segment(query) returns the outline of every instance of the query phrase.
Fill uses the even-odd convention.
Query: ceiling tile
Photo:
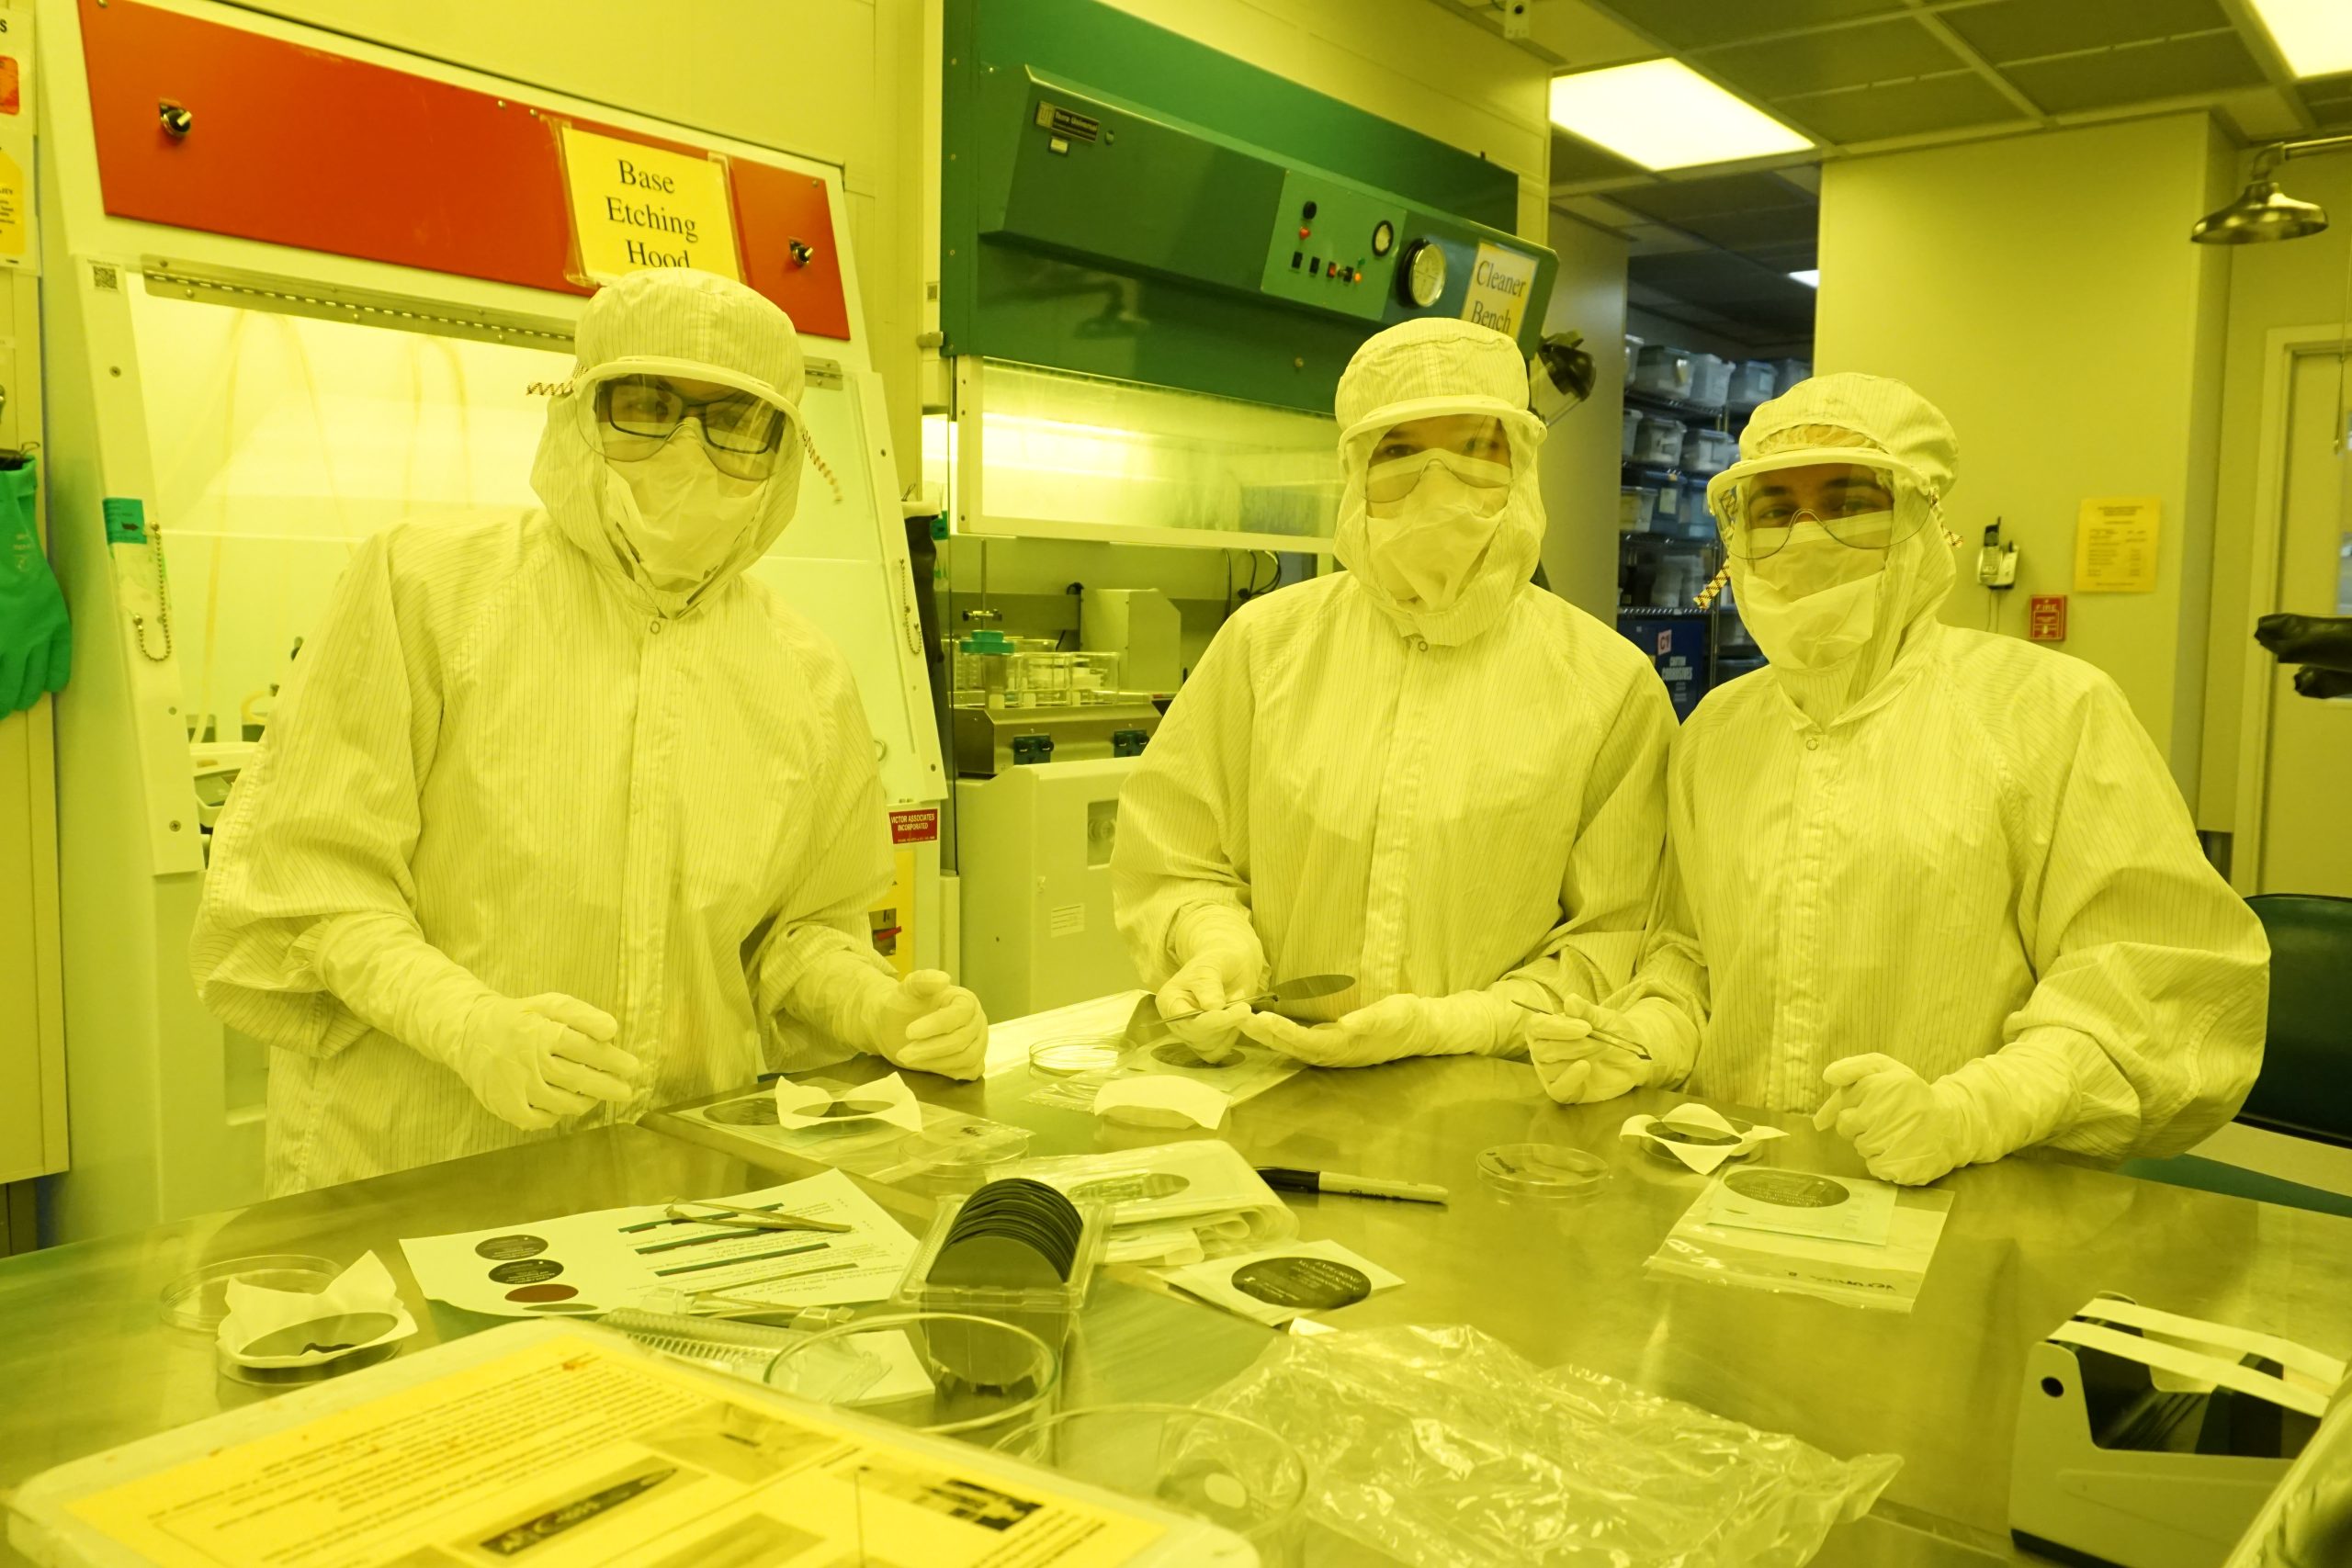
[[[1801,243],[1751,245],[1745,248],[1742,254],[1762,265],[1782,273],[1815,268],[1818,262],[1817,238],[1809,238]]]
[[[1964,62],[1914,19],[1897,17],[1830,31],[1692,53],[1690,62],[1755,98],[1768,102],[1811,92],[1911,78],[1963,69]]]
[[[2293,90],[2267,84],[2262,87],[2244,89],[2217,96],[2213,107],[2242,143],[2291,138],[2302,133],[2306,123],[2300,118]]]
[[[1664,181],[1618,193],[1613,197],[1631,209],[1663,220],[1673,222],[1715,214],[1794,208],[1812,209],[1818,204],[1815,195],[1767,172],[1703,178]]]
[[[2048,0],[1996,0],[1992,4],[1965,6],[1942,13],[1941,19],[1972,46],[1996,63],[2227,28],[2231,23],[2214,0],[2074,0],[2053,5]]]
[[[1643,284],[1708,309],[1736,316],[1751,315],[1758,306],[1782,313],[1809,306],[1814,291],[1786,276],[1785,273],[1721,251],[1703,252],[1634,258],[1629,263],[1629,275],[1639,278]]]
[[[2259,66],[2235,33],[2222,33],[2124,47],[2108,51],[2004,66],[2003,74],[2049,113],[2061,114],[2111,107],[2261,85],[2265,79]]]
[[[1904,0],[1771,0],[1770,5],[1723,0],[1603,0],[1593,6],[1654,36],[1679,51],[1790,30],[1900,13],[1905,9]]]
[[[1552,132],[1549,182],[1553,186],[1645,175],[1648,172],[1637,164],[1555,128]]]
[[[1550,206],[1555,211],[1592,225],[1621,233],[1641,221],[1641,216],[1607,197],[1590,195],[1575,195],[1553,198]]]
[[[1818,233],[1818,210],[1811,208],[1706,215],[1684,220],[1680,226],[1714,243],[1735,251],[1758,244],[1804,243],[1814,239]]]
[[[1775,106],[1777,111],[1797,127],[1825,140],[1848,145],[1973,127],[1986,127],[2028,120],[2019,109],[1981,77],[1964,73],[1931,79],[1804,97]]]

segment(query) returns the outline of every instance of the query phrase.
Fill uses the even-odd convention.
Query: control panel
[[[1418,241],[1406,233],[1407,210],[1349,185],[1292,169],[1284,172],[1283,193],[1266,257],[1261,290],[1281,299],[1338,310],[1374,322],[1382,320],[1397,290],[1399,256]]]

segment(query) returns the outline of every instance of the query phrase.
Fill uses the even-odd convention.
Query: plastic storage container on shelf
[[[1751,408],[1776,396],[1777,380],[1774,367],[1768,361],[1747,361],[1738,365],[1733,373],[1729,395],[1729,405],[1735,408]]]
[[[1645,345],[1644,339],[1626,333],[1623,338],[1624,355],[1623,383],[1628,386],[1633,385],[1639,355]]]
[[[1659,490],[1657,485],[1637,485],[1621,490],[1620,528],[1624,532],[1646,532],[1651,529],[1657,512]]]
[[[1677,513],[1677,534],[1679,537],[1693,540],[1713,540],[1716,535],[1705,501],[1707,481],[1703,479],[1686,479],[1683,482]]]
[[[1687,426],[1679,461],[1681,468],[1688,474],[1704,477],[1712,476],[1730,466],[1736,457],[1736,444],[1725,432],[1701,426]]]
[[[1622,457],[1623,460],[1630,461],[1634,458],[1641,419],[1640,411],[1629,407],[1623,411]]]
[[[1785,395],[1798,384],[1811,377],[1813,373],[1810,362],[1793,359],[1782,359],[1773,363],[1775,396]]]
[[[1657,489],[1645,530],[1655,533],[1672,534],[1679,530],[1683,490],[1678,482],[1667,482]]]
[[[1669,345],[1647,344],[1639,350],[1632,383],[1635,390],[1659,397],[1684,400],[1690,398],[1692,380],[1692,356],[1685,351]]]
[[[1681,460],[1686,427],[1680,421],[1645,413],[1640,420],[1632,458],[1635,462],[1671,468]]]
[[[1728,400],[1733,367],[1730,361],[1710,354],[1695,353],[1690,355],[1691,389],[1686,395],[1690,401],[1702,408],[1722,409]]]

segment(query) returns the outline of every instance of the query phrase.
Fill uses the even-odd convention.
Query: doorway
[[[2266,661],[2258,678],[2267,685],[2253,744],[2259,774],[2252,862],[2240,874],[2241,891],[2308,893],[2352,897],[2352,827],[2345,809],[2346,785],[2352,781],[2352,699],[2315,700],[2294,693],[2291,666]],[[2279,503],[2268,603],[2256,611],[2352,616],[2352,457],[2337,453],[2341,353],[2332,344],[2324,349],[2290,350],[2284,420],[2272,426],[2281,443]]]

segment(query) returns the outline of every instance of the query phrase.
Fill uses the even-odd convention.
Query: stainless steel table
[[[1525,1065],[1451,1059],[1301,1077],[1239,1108],[1224,1134],[1259,1163],[1347,1169],[1444,1183],[1455,1195],[1449,1208],[1300,1196],[1303,1234],[1340,1240],[1406,1276],[1407,1287],[1328,1316],[1337,1325],[1466,1320],[1544,1364],[1574,1361],[1843,1453],[1896,1451],[1906,1466],[1871,1520],[1834,1532],[1820,1562],[1885,1568],[2013,1561],[2003,1525],[2010,1430],[2024,1347],[2100,1288],[2307,1339],[2338,1354],[2352,1347],[2352,1222],[2138,1183],[2054,1163],[2017,1160],[1950,1179],[1959,1198],[1917,1314],[1905,1319],[1746,1291],[1646,1280],[1640,1266],[1698,1187],[1615,1144],[1623,1116],[1671,1102],[1658,1095],[1576,1111],[1551,1106]],[[259,1253],[311,1251],[343,1262],[374,1247],[413,1305],[424,1303],[396,1244],[401,1236],[471,1229],[674,1195],[736,1191],[814,1169],[675,1115],[657,1114],[643,1127],[605,1129],[0,1262],[0,1493],[44,1468],[261,1396],[215,1377],[209,1343],[162,1325],[156,1299],[167,1282],[203,1263]],[[1258,1325],[1115,1279],[1099,1284],[1070,1365],[1069,1401],[1195,1398],[1245,1368],[1273,1338]],[[1578,1144],[1612,1160],[1612,1180],[1592,1201],[1562,1208],[1510,1204],[1481,1189],[1471,1164],[1486,1145],[1531,1139]],[[981,1085],[913,1077],[926,1098],[1034,1129],[1034,1152],[1073,1152],[1167,1140],[1024,1102],[1035,1085],[1019,1070]],[[1854,1172],[1850,1151],[1801,1125],[1767,1157],[1781,1165]],[[435,1303],[416,1344],[430,1344],[492,1323]],[[876,1191],[913,1229],[929,1205],[918,1196]],[[1362,1552],[1326,1545],[1316,1562],[1362,1562]]]
[[[1544,1366],[1570,1361],[1768,1429],[1792,1432],[1837,1455],[1895,1452],[1905,1464],[1864,1528],[1836,1531],[1820,1562],[1885,1564],[2025,1561],[2007,1540],[2007,1496],[2017,1401],[2027,1348],[2103,1289],[2170,1310],[2289,1336],[2341,1357],[2352,1351],[2352,1221],[2140,1181],[2052,1159],[2019,1157],[1948,1177],[1954,1206],[1915,1313],[1900,1316],[1762,1292],[1645,1277],[1642,1267],[1702,1183],[1617,1138],[1629,1114],[1662,1111],[1685,1098],[1651,1090],[1598,1107],[1555,1106],[1526,1064],[1453,1057],[1344,1071],[1307,1071],[1236,1110],[1222,1134],[1259,1165],[1334,1169],[1442,1184],[1453,1194],[1447,1208],[1315,1194],[1294,1197],[1306,1237],[1336,1239],[1405,1277],[1405,1287],[1322,1317],[1336,1326],[1467,1321]],[[977,1085],[920,1078],[926,1099],[1035,1131],[1032,1153],[1079,1153],[1183,1136],[1116,1128],[1086,1115],[1026,1103],[1036,1085],[1024,1067]],[[1483,1187],[1473,1162],[1485,1147],[1521,1140],[1575,1145],[1610,1160],[1613,1174],[1599,1195],[1566,1205],[1510,1201]],[[1759,1151],[1760,1163],[1834,1173],[1866,1174],[1850,1145],[1800,1119],[1723,1107],[1790,1131]],[[724,1131],[673,1115],[653,1119],[665,1131],[732,1147]],[[1159,1378],[1190,1382],[1183,1357],[1159,1357]]]
[[[404,1348],[418,1349],[505,1322],[428,1302],[407,1268],[400,1238],[524,1223],[582,1210],[746,1190],[812,1170],[783,1160],[763,1167],[639,1126],[620,1126],[458,1160],[137,1232],[0,1259],[0,1509],[12,1487],[52,1466],[267,1396],[265,1391],[218,1378],[210,1338],[166,1326],[158,1315],[161,1294],[173,1280],[208,1263],[264,1254],[311,1253],[345,1264],[372,1248],[386,1264],[418,1318],[421,1331]],[[1066,1402],[1193,1397],[1245,1369],[1268,1341],[1268,1331],[1240,1320],[1114,1281],[1101,1281],[1090,1304],[1083,1343],[1072,1353]],[[913,1232],[928,1218],[930,1201],[864,1184]],[[0,1523],[0,1564],[22,1563]]]

